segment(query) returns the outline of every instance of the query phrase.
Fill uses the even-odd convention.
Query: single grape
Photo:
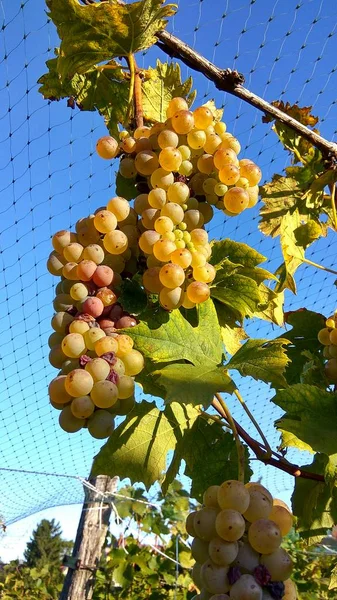
[[[48,389],[48,393],[51,401],[57,405],[61,405],[66,404],[72,400],[72,397],[67,392],[65,387],[65,383],[66,375],[60,375],[53,379],[50,383]]]
[[[282,600],[297,600],[298,596],[297,595],[297,591],[295,583],[290,579],[287,579],[284,583],[285,588],[285,592]]]
[[[194,169],[193,164],[192,162],[187,160],[183,160],[178,170],[178,173],[187,177],[188,177],[192,174]]]
[[[191,552],[192,556],[197,562],[202,564],[203,563],[209,559],[208,548],[209,543],[208,541],[204,541],[197,537],[195,537],[192,542],[191,547]]]
[[[163,149],[169,147],[173,148],[177,148],[177,147],[179,143],[179,137],[174,131],[167,129],[165,129],[159,133],[158,138],[158,145],[160,149]]]
[[[158,187],[167,190],[170,185],[174,182],[174,176],[172,172],[165,170],[162,168],[157,168],[151,175],[150,181],[153,188],[157,188]]]
[[[263,595],[263,591],[252,575],[248,574],[244,574],[237,580],[231,588],[230,593],[230,600],[262,600]]]
[[[133,348],[129,353],[125,354],[122,359],[125,369],[125,375],[131,376],[135,376],[143,370],[144,366],[144,358],[142,354],[138,351]]]
[[[113,305],[117,300],[117,296],[111,289],[107,287],[103,287],[98,290],[95,297],[102,301],[102,302],[105,308],[106,307]]]
[[[187,210],[184,215],[183,219],[187,226],[187,231],[191,232],[192,230],[203,227],[204,222],[204,218],[199,210]]]
[[[190,251],[185,248],[181,248],[183,249],[176,249],[171,255],[171,261],[176,265],[178,265],[184,269],[186,269],[191,265],[192,259],[192,255]]]
[[[202,149],[206,141],[206,132],[200,129],[192,129],[187,135],[187,142],[190,148],[195,149]]]
[[[55,276],[60,276],[62,275],[63,267],[65,263],[65,261],[64,257],[54,251],[49,255],[49,257],[47,263],[47,268],[50,273]]]
[[[248,508],[250,502],[250,498],[249,491],[246,489],[244,484],[238,481],[234,480],[228,480],[223,483],[219,486],[217,498],[218,503],[221,509],[230,509],[235,510],[243,514]]]
[[[118,396],[118,389],[116,385],[112,381],[106,380],[102,380],[94,383],[92,390],[90,395],[93,402],[98,408],[109,408],[113,406],[117,402]]]
[[[107,210],[101,210],[97,212],[94,218],[94,224],[97,230],[101,233],[107,233],[116,229],[117,225],[117,220],[114,214]]]
[[[73,399],[71,405],[70,404],[71,411],[74,416],[79,419],[86,419],[90,417],[93,413],[95,409],[95,406],[90,397],[91,396],[84,396],[78,397]]]
[[[71,406],[67,404],[62,410],[59,416],[59,425],[65,432],[70,433],[74,433],[82,429],[85,421],[74,416],[71,410]]]
[[[206,135],[206,141],[203,147],[205,153],[213,155],[216,151],[219,146],[220,146],[221,142],[222,141],[220,136],[215,133],[211,133]]]
[[[61,230],[54,234],[52,238],[52,244],[54,249],[59,255],[63,255],[63,251],[65,247],[69,245],[70,243],[77,242],[77,235],[67,230]]]
[[[209,559],[202,565],[201,570],[201,577],[203,584],[207,591],[213,594],[226,593],[230,587],[228,579],[228,566],[220,566],[215,564]]]
[[[192,260],[191,264],[193,268],[201,267],[205,266],[207,261],[206,257],[203,253],[199,252],[196,252],[195,249],[192,253]]]
[[[230,565],[236,558],[238,553],[239,547],[237,541],[232,542],[228,542],[218,537],[216,537],[210,541],[208,550],[210,559],[217,565]]]
[[[139,246],[142,251],[146,254],[152,254],[154,245],[160,241],[160,234],[156,231],[148,230],[150,231],[146,231],[140,236],[139,241]]]
[[[275,505],[275,502],[274,504],[268,518],[278,525],[280,529],[282,536],[286,536],[292,528],[293,524],[293,517],[291,513],[288,509],[283,506],[279,505]]]
[[[194,281],[187,288],[186,292],[189,300],[195,304],[199,304],[206,301],[210,296],[210,290],[206,283],[199,282]]]
[[[91,280],[96,270],[97,266],[97,264],[92,260],[82,260],[77,266],[77,275],[78,279],[85,282]]]
[[[159,188],[155,188],[149,192],[148,199],[149,206],[156,209],[161,209],[165,205],[167,201],[167,197],[166,192],[164,189]]]
[[[252,208],[253,207],[257,204],[258,200],[259,192],[259,188],[258,186],[255,186],[251,187],[245,188],[247,193],[248,193],[249,199],[248,208]],[[236,185],[238,186],[238,182]]]
[[[198,209],[201,214],[203,218],[204,224],[208,223],[212,220],[214,213],[212,206],[207,202],[199,202]]]
[[[238,167],[239,163],[236,153],[230,149],[225,149],[220,147],[214,154],[214,165],[219,171],[225,168],[226,165],[230,164]],[[239,178],[241,173],[239,168],[239,173],[237,179]],[[227,182],[222,182],[225,183]]]
[[[153,208],[149,208],[145,210],[144,210],[142,214],[142,218],[141,222],[144,227],[145,228],[149,230],[153,230],[156,220],[159,218],[160,214],[160,210]]]
[[[193,269],[193,275],[194,279],[198,282],[209,283],[213,281],[216,275],[216,270],[211,264],[207,263],[203,266],[197,267]]]
[[[204,106],[200,106],[193,111],[195,126],[197,129],[204,130],[208,127],[213,124],[213,115],[211,111],[208,107]]]
[[[104,236],[103,242],[104,248],[109,252],[114,255],[123,254],[128,247],[128,240],[126,235],[122,231],[117,230],[111,231]]]
[[[100,357],[107,353],[111,352],[116,353],[118,349],[118,343],[116,338],[115,337],[107,336],[104,335],[97,339],[94,344],[94,349],[98,357],[99,356]]]
[[[86,285],[80,282],[72,285],[70,289],[70,295],[72,299],[76,301],[80,301],[86,299],[88,295],[88,289]]]
[[[74,303],[73,299],[70,294],[62,294],[64,293],[56,295],[56,296],[53,302],[53,306],[55,311],[57,312],[62,311],[67,311],[67,310],[72,308]]]
[[[156,258],[162,262],[166,262],[165,263],[169,261],[172,253],[176,250],[176,246],[175,243],[165,239],[163,240],[158,240],[153,246],[153,253]]]
[[[132,350],[134,343],[132,339],[129,335],[125,334],[119,334],[116,339],[117,339],[118,347],[116,354],[117,356],[121,358]]]
[[[66,261],[71,262],[77,262],[82,259],[81,258],[84,249],[82,245],[77,242],[73,242],[66,246],[63,251],[63,255]]]
[[[190,195],[190,191],[188,186],[185,183],[177,181],[170,186],[167,191],[167,197],[170,202],[179,204],[180,205],[185,204],[188,199]]]
[[[242,177],[244,177],[249,180],[249,185],[252,186],[258,185],[262,177],[262,174],[260,169],[256,164],[252,163],[250,163],[243,165],[242,165],[240,161],[240,173]]]
[[[272,510],[272,501],[269,496],[262,491],[258,489],[248,489],[250,499],[249,506],[244,513],[244,518],[251,523],[260,519],[268,519]]]
[[[119,377],[125,375],[125,366],[123,362],[120,358],[116,357],[115,357],[113,366],[113,370]]]
[[[167,310],[172,310],[178,308],[182,305],[183,297],[183,290],[179,287],[172,289],[164,288],[160,291],[159,298],[160,303],[163,308]]]
[[[128,398],[131,397],[134,392],[135,384],[133,378],[127,375],[124,375],[119,377],[119,379],[117,383],[118,393],[118,398],[123,400]]]
[[[240,177],[240,171],[238,167],[232,164],[226,164],[219,172],[219,180],[223,183],[230,186],[235,185],[238,181]]]
[[[148,176],[152,174],[159,166],[158,157],[152,150],[148,149],[140,152],[136,155],[135,160],[135,165],[137,172],[144,176]]]
[[[194,527],[194,517],[197,511],[193,511],[187,515],[185,526],[186,530],[186,531],[190,536],[195,537],[196,537],[196,533]]]
[[[132,179],[136,176],[137,172],[135,165],[134,160],[126,157],[121,160],[119,166],[119,172],[121,176],[127,179]]]
[[[166,112],[167,118],[170,118],[174,116],[178,111],[183,111],[181,110],[187,111],[188,109],[188,105],[187,101],[183,98],[179,97],[174,97],[176,98],[172,98],[168,105],[167,111]]]
[[[114,429],[114,419],[112,415],[108,411],[104,410],[96,410],[93,414],[88,421],[88,430],[91,436],[97,439],[103,439],[110,436]]]
[[[96,151],[99,156],[104,159],[110,160],[116,157],[119,151],[119,145],[115,138],[111,136],[103,136],[97,141],[96,146]]]
[[[259,564],[259,554],[251,546],[247,541],[238,541],[238,553],[233,565],[239,568],[242,573],[248,573],[253,574],[254,570]]]
[[[186,215],[186,212],[184,216],[184,211],[182,207],[177,203],[173,202],[168,202],[161,210],[161,216],[163,216],[167,217],[176,225],[180,224],[183,220]]]
[[[223,135],[226,132],[227,128],[225,123],[220,121],[216,123],[215,122],[214,128],[215,132],[219,135]]]
[[[193,113],[187,110],[180,110],[173,115],[171,120],[173,128],[177,134],[182,135],[188,134],[192,130],[194,126],[194,118]]]
[[[73,316],[66,312],[62,311],[56,313],[52,319],[51,321],[51,325],[54,330],[58,333],[60,333],[64,334],[67,328],[73,320]]]
[[[126,153],[129,154],[134,152],[135,150],[136,145],[136,141],[133,137],[129,136],[127,137],[126,137],[122,140],[120,145],[122,150]]]
[[[326,363],[324,368],[325,372],[325,374],[329,382],[333,383],[337,383],[337,359],[335,358],[330,358]]]
[[[94,382],[92,376],[88,372],[83,369],[75,369],[66,375],[65,384],[65,388],[67,392],[70,396],[76,397],[83,396],[90,394]]]
[[[237,214],[241,213],[248,206],[249,202],[249,197],[247,191],[242,188],[233,187],[226,192],[223,199],[225,208],[232,213]]]
[[[134,327],[136,324],[137,326],[137,321],[134,317],[123,315],[116,323],[116,327],[117,329],[121,329],[125,328]]]
[[[69,280],[74,281],[78,280],[78,274],[77,267],[78,267],[77,263],[73,262],[68,262],[63,266],[62,271],[62,276]]]
[[[148,292],[158,294],[163,287],[159,277],[160,267],[156,266],[148,269],[143,273],[143,277],[142,281],[145,288]]]
[[[104,308],[104,304],[103,303],[99,298],[95,297],[89,297],[84,301],[83,306],[83,312],[88,314],[95,318],[99,317],[103,312]]]
[[[273,581],[284,581],[289,578],[292,572],[293,567],[293,563],[288,553],[282,548],[278,548],[275,552],[266,555],[262,555],[260,559],[260,563],[265,566],[268,570]]]
[[[222,509],[218,514],[216,518],[215,529],[216,527],[216,535],[229,542],[233,542],[239,540],[242,536],[245,530],[245,522],[242,516],[238,511],[230,509]]]
[[[176,264],[172,263],[168,263],[163,266],[160,270],[159,275],[160,280],[164,287],[171,289],[178,287],[182,285],[185,279],[185,274],[183,268]]]
[[[54,332],[49,336],[48,343],[49,347],[52,348],[55,346],[60,345],[62,341],[63,337],[64,336],[60,333]]]
[[[77,333],[71,333],[66,335],[62,341],[61,347],[64,355],[70,358],[77,358],[81,356],[81,355],[85,353],[86,347],[85,341],[82,335]]]
[[[282,537],[279,527],[272,521],[265,519],[259,519],[251,524],[248,531],[248,539],[253,549],[262,554],[270,554],[276,550],[280,545]]]
[[[202,565],[200,563],[196,562],[193,567],[192,570],[192,577],[193,581],[195,584],[199,589],[202,587],[201,573],[201,567]]]
[[[122,197],[117,196],[110,199],[107,205],[107,210],[111,212],[115,215],[118,223],[126,220],[130,213],[130,207],[129,203],[126,199]]]
[[[61,369],[63,363],[66,359],[66,355],[64,353],[62,349],[62,344],[54,346],[51,350],[50,350],[48,358],[50,363],[54,368]]]
[[[268,498],[269,498],[270,502],[273,503],[273,498],[271,494],[268,490],[268,489],[258,482],[249,482],[245,484],[245,486],[251,493],[254,489],[262,493]]]
[[[217,535],[215,525],[218,512],[217,508],[209,507],[205,507],[198,511],[195,516],[194,522],[194,526],[197,536],[201,539],[208,542]]]
[[[110,366],[104,359],[100,358],[94,358],[85,365],[85,371],[89,372],[92,377],[94,382],[100,381],[106,379],[110,372]]]
[[[329,345],[331,344],[330,335],[332,332],[330,328],[325,327],[319,331],[317,337],[319,342],[323,345]]]

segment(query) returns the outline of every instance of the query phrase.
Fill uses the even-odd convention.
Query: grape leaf
[[[212,249],[212,255],[210,259],[211,264],[215,266],[221,265],[226,259],[237,265],[245,267],[255,267],[266,260],[266,257],[256,251],[255,249],[244,243],[239,243],[233,240],[227,238],[220,241],[214,241],[211,243]]]
[[[259,224],[260,231],[266,235],[274,237],[280,234],[280,228],[282,220],[285,215],[294,211],[298,202],[302,196],[302,192],[296,179],[275,174],[272,181],[260,187],[260,193],[265,205],[260,209],[261,220]]]
[[[316,543],[321,541],[322,536],[326,535],[327,531],[337,522],[337,487],[331,488],[332,487],[324,482],[298,477],[295,480],[295,486],[292,498],[293,513],[297,518],[297,523],[296,528],[301,533],[302,537],[307,538],[309,543]],[[303,466],[303,470],[319,474],[323,474],[326,470],[328,459],[324,454],[316,454],[312,464]]]
[[[206,106],[213,114],[215,121],[221,121],[223,114],[224,111],[221,107],[220,109],[216,107],[215,101],[212,99],[203,104],[203,106]]]
[[[284,326],[284,315],[283,311],[284,297],[284,292],[277,293],[263,284],[259,284],[259,290],[261,298],[261,304],[258,311],[254,312],[254,317],[258,318],[274,323],[279,326]]]
[[[190,406],[182,406],[174,402],[166,407],[165,411],[160,411],[155,404],[143,401],[137,404],[116,429],[95,458],[92,469],[94,475],[103,474],[111,476],[119,476],[123,479],[130,478],[131,483],[143,482],[147,490],[155,482],[162,483],[165,479],[165,475],[168,452],[174,450],[186,431],[192,428],[199,414],[199,410]]]
[[[281,248],[284,259],[285,268],[287,277],[284,281],[280,281],[276,287],[276,291],[280,292],[287,287],[296,294],[296,286],[294,287],[293,283],[289,284],[288,275],[293,276],[298,267],[302,264],[304,257],[304,251],[302,247],[297,244],[294,231],[301,225],[301,218],[297,209],[292,214],[288,212],[282,219],[280,227],[280,238]]]
[[[258,284],[252,279],[239,274],[235,274],[219,281],[215,281],[211,287],[211,296],[226,306],[241,323],[246,316],[252,316],[259,308],[261,300]]]
[[[329,590],[337,588],[337,564],[332,570],[330,575]]]
[[[157,59],[156,68],[147,70],[147,76],[143,81],[142,85],[143,99],[143,112],[145,120],[151,122],[165,122],[167,117],[166,112],[170,101],[176,97],[181,97],[186,98],[189,107],[194,100],[196,95],[195,91],[191,92],[192,84],[192,78],[190,77],[184,82],[181,81],[181,71],[179,63],[162,63]]]
[[[286,381],[283,374],[289,359],[286,353],[284,346],[290,343],[286,339],[279,338],[275,340],[269,340],[249,339],[236,353],[226,365],[226,369],[236,369],[244,376],[250,376],[255,379],[259,379],[267,383],[271,383],[274,387],[278,387],[287,385]]]
[[[121,176],[121,175],[118,171],[116,178],[116,195],[120,196],[130,201],[134,199],[138,194],[136,186],[136,179],[127,179]]]
[[[49,11],[48,15],[56,25],[58,34],[61,40],[60,53],[58,60],[58,70],[62,78],[72,77],[76,73],[84,73],[94,65],[109,60],[114,57],[123,56],[143,50],[156,43],[155,33],[165,28],[167,23],[166,18],[174,14],[176,5],[169,4],[162,6],[162,0],[142,0],[129,4],[105,2],[92,4],[84,6],[80,5],[77,0],[46,0]]]
[[[136,279],[124,279],[121,285],[121,294],[119,298],[119,302],[122,306],[124,310],[130,313],[135,315],[139,315],[144,312],[147,306],[147,297],[146,293],[144,289]]]

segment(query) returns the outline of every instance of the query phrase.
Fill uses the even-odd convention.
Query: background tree
[[[52,569],[60,571],[61,561],[63,555],[72,548],[72,542],[68,541],[62,539],[62,533],[60,524],[52,520],[43,519],[37,526],[32,535],[31,540],[27,543],[27,547],[24,553],[25,562],[28,567],[40,569],[47,565]]]

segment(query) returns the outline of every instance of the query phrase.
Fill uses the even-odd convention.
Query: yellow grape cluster
[[[293,566],[290,556],[281,547],[282,537],[288,534],[293,524],[293,517],[289,508],[282,500],[274,499],[268,490],[260,484],[251,482],[245,485],[237,480],[229,480],[219,485],[210,486],[204,493],[202,508],[189,514],[186,521],[186,532],[194,538],[191,547],[192,556],[196,560],[192,573],[193,580],[199,592],[192,600],[297,600],[296,587],[290,578]]]
[[[76,233],[64,230],[57,232],[52,238],[53,251],[48,258],[47,267],[50,273],[61,278],[56,287],[56,295],[53,303],[55,311],[51,324],[54,331],[49,338],[50,353],[49,358],[51,365],[60,370],[58,376],[49,384],[49,394],[51,405],[60,411],[59,424],[66,432],[73,433],[85,427],[94,438],[102,439],[110,435],[114,426],[114,415],[126,415],[134,405],[134,377],[142,371],[144,364],[143,355],[133,348],[133,340],[120,330],[136,325],[136,319],[124,310],[118,302],[118,287],[122,280],[121,273],[128,273],[133,257],[128,240],[135,235],[134,219],[128,202],[124,198],[115,197],[110,200],[106,209],[98,209],[96,213],[78,221],[76,225]]]
[[[325,372],[328,382],[333,384],[337,384],[337,312],[328,318],[325,323],[326,327],[321,329],[318,334],[318,341],[324,346],[323,351],[323,357],[327,360],[325,364]]]

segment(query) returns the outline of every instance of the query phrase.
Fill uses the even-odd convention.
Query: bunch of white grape
[[[186,531],[194,538],[191,547],[192,555],[196,562],[192,574],[195,585],[200,591],[192,600],[297,600],[296,588],[290,577],[292,570],[292,562],[286,551],[280,547],[283,537],[292,529],[293,517],[289,508],[282,500],[272,498],[268,490],[259,483],[244,484],[235,480],[227,480],[219,486],[213,485],[204,492],[202,508],[189,514],[186,521]]]
[[[144,288],[151,294],[158,294],[161,305],[168,310],[180,307],[191,308],[207,300],[210,295],[209,284],[215,279],[216,271],[208,261],[211,255],[211,248],[204,226],[213,218],[213,207],[223,210],[226,215],[234,216],[255,205],[258,199],[258,184],[261,178],[261,172],[258,166],[248,159],[239,160],[240,145],[237,139],[227,132],[225,123],[217,121],[209,107],[201,106],[191,112],[185,99],[175,98],[169,103],[166,122],[137,128],[131,136],[126,130],[121,132],[119,141],[109,136],[99,139],[96,146],[98,154],[106,160],[121,156],[119,171],[121,177],[136,181],[140,193],[134,200],[134,210],[140,219],[139,230],[139,246],[146,259],[147,268],[143,275]]]
[[[95,214],[76,222],[76,233],[64,230],[56,233],[52,239],[54,250],[49,257],[47,265],[49,272],[62,278],[57,285],[54,303],[55,314],[51,322],[54,331],[49,338],[50,353],[49,358],[51,365],[61,371],[49,386],[50,402],[55,409],[61,410],[59,421],[61,428],[72,434],[86,426],[93,437],[102,439],[110,435],[114,426],[114,415],[126,415],[134,405],[134,378],[143,370],[144,362],[142,354],[133,348],[133,339],[119,330],[137,325],[136,319],[124,311],[118,301],[118,287],[122,280],[121,273],[128,274],[132,266],[133,255],[129,247],[129,239],[134,229],[130,222],[131,208],[124,198],[115,197],[110,200],[107,209],[98,209]]]
[[[330,316],[325,323],[326,327],[321,329],[318,333],[318,341],[324,346],[323,351],[323,357],[328,360],[325,364],[325,373],[329,383],[337,384],[337,310],[334,315]]]

